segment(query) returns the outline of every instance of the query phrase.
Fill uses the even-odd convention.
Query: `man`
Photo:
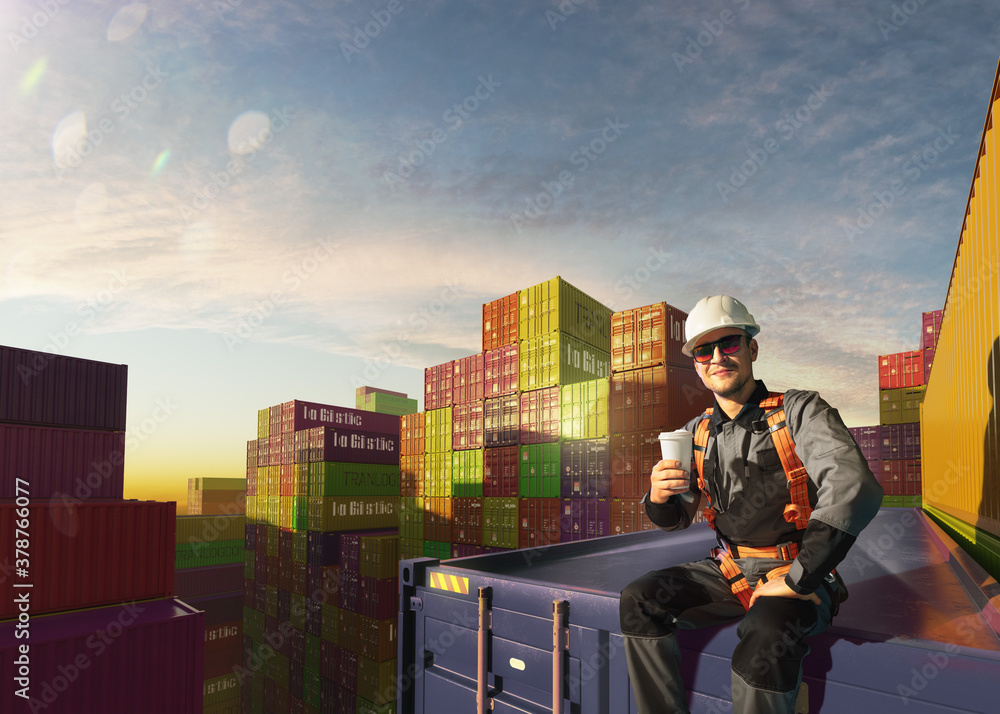
[[[695,434],[696,468],[689,476],[689,464],[660,460],[651,471],[649,491],[643,498],[646,514],[655,525],[667,531],[686,528],[703,506],[721,544],[712,558],[651,572],[631,583],[622,591],[620,613],[630,678],[640,714],[688,712],[675,634],[677,629],[712,626],[742,618],[732,662],[731,686],[735,713],[794,713],[801,676],[801,661],[810,648],[803,640],[826,629],[847,591],[834,569],[881,506],[882,490],[839,415],[816,392],[791,390],[774,396],[753,375],[752,364],[758,356],[758,324],[740,301],[726,295],[702,298],[688,315],[683,352],[695,360],[695,369],[716,400],[710,416],[693,419],[685,428]],[[796,477],[793,488],[783,464],[798,457],[808,477],[788,466]],[[794,446],[778,448],[781,435],[790,436]]]

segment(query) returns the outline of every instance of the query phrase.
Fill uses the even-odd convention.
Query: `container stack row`
[[[370,411],[401,416],[417,412],[419,407],[417,400],[409,397],[403,393],[365,386],[356,388],[356,402],[355,407],[360,410]]]
[[[187,505],[187,515],[226,515],[245,514],[246,506],[246,490],[247,484],[245,478],[206,477],[188,478]]]
[[[0,670],[10,675],[0,693],[0,711],[16,713],[40,710],[123,712],[198,712],[203,705],[204,614],[174,598],[176,503],[123,500],[127,366],[0,346],[0,559],[9,569],[0,580]]]
[[[711,395],[703,387],[692,366],[680,353],[686,314],[663,303],[616,313],[559,277],[483,304],[482,352],[426,369],[424,411],[401,418],[400,550],[403,557],[460,557],[501,549],[528,548],[649,528],[638,502],[648,486],[648,474],[659,453],[658,433],[679,428],[711,403]]]
[[[244,601],[244,540],[246,529],[246,518],[241,506],[231,505],[228,512],[208,515],[183,515],[177,517],[175,552],[175,595],[189,606],[204,613],[203,714],[240,714],[242,679],[234,672],[242,663],[242,609]],[[242,479],[207,479],[189,479],[189,486],[231,486],[234,480],[242,483]]]
[[[258,412],[258,438],[248,442],[247,521],[245,540],[242,655],[244,668],[250,675],[242,691],[243,711],[365,712],[383,714],[394,711],[395,686],[399,492],[399,416],[295,400]]]

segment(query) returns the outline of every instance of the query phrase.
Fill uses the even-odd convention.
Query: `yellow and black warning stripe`
[[[431,588],[462,594],[469,594],[469,578],[436,571],[430,573],[430,580],[429,584]]]

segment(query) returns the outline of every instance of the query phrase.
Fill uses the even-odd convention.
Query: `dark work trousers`
[[[828,628],[833,614],[831,589],[822,586],[817,592],[822,604],[796,598],[760,597],[748,612],[732,592],[715,560],[708,559],[648,573],[629,584],[621,593],[620,618],[631,684],[640,714],[676,714],[689,712],[684,684],[680,675],[680,651],[676,637],[677,628],[690,629],[719,625],[743,618],[737,631],[740,640],[732,656],[731,694],[736,714],[793,714],[801,678],[801,661],[810,648],[803,640]],[[752,588],[764,573],[788,561],[751,558],[736,560]],[[719,696],[727,695],[721,682]]]

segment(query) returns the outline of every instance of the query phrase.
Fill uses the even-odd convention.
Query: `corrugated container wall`
[[[998,440],[996,401],[997,372],[1000,359],[1000,246],[997,217],[1000,156],[994,119],[1000,115],[1000,72],[994,85],[947,295],[931,373],[922,408],[923,503],[1000,538],[1000,444]]]

